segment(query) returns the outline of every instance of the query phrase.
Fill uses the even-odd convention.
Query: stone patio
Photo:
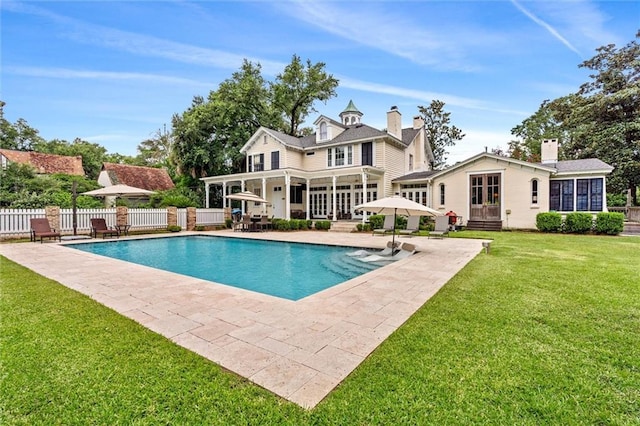
[[[65,246],[79,242],[0,244],[0,254],[66,286],[86,295],[198,354],[305,408],[312,408],[346,377],[383,341],[415,312],[467,263],[482,251],[482,240],[416,237],[399,239],[416,245],[419,252],[412,256],[297,301],[291,301],[75,250]],[[314,243],[383,249],[388,239],[364,234],[350,234],[309,231],[285,233],[275,232],[243,234],[230,231],[193,233],[183,232],[168,237],[196,234]]]

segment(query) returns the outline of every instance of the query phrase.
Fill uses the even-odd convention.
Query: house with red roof
[[[67,156],[29,151],[21,151],[4,149],[0,149],[0,168],[5,169],[9,163],[24,164],[32,166],[38,174],[66,174],[71,175],[84,176],[84,170],[82,164],[82,156]]]
[[[176,187],[165,169],[112,163],[104,162],[98,178],[98,183],[104,187],[121,184],[152,191],[160,191],[172,189]]]

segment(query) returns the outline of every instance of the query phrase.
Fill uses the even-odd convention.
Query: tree
[[[565,137],[566,131],[563,129],[562,124],[555,118],[553,109],[550,106],[550,100],[544,100],[537,111],[530,117],[526,119],[519,125],[511,129],[511,134],[520,138],[523,141],[513,140],[508,143],[508,155],[512,158],[532,162],[539,162],[541,158],[541,145],[543,140],[555,138],[559,140],[561,145]]]
[[[310,113],[317,112],[313,105],[318,100],[325,102],[335,96],[339,81],[325,71],[325,63],[319,62],[313,65],[309,59],[304,67],[299,56],[293,55],[291,63],[286,66],[284,72],[278,75],[275,82],[270,85],[273,93],[273,103],[275,108],[282,112],[284,119],[287,123],[285,132],[290,135],[297,136],[301,125]]]
[[[45,140],[39,136],[38,131],[29,126],[27,122],[21,118],[17,120],[15,124],[13,124],[4,118],[4,107],[6,103],[0,100],[0,148],[5,149],[29,151],[35,149],[32,147]]]
[[[612,44],[598,48],[594,57],[582,63],[580,67],[592,70],[591,81],[583,84],[577,93],[553,101],[550,105],[556,117],[564,127],[570,129],[571,136],[562,149],[566,158],[583,158],[596,157],[615,167],[607,184],[609,191],[621,193],[630,190],[633,204],[638,205],[636,188],[640,185],[640,46],[635,39],[625,46],[619,49]],[[640,31],[635,37],[640,39]]]
[[[455,145],[456,141],[463,139],[465,135],[460,129],[455,126],[450,125],[450,112],[444,112],[444,102],[434,99],[428,107],[420,106],[418,108],[420,114],[425,124],[424,126],[426,134],[426,138],[430,145],[435,159],[433,167],[436,171],[446,164],[448,152],[446,148]]]
[[[167,131],[166,126],[153,133],[152,137],[141,142],[137,148],[138,154],[134,161],[140,165],[151,167],[167,167],[169,162],[169,158],[172,146],[173,138],[171,132]]]

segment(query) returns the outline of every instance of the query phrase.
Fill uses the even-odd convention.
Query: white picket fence
[[[45,209],[0,209],[0,238],[26,236],[30,234],[30,219],[45,217]],[[168,224],[168,214],[166,209],[128,209],[128,223],[132,230],[141,230],[166,228]],[[89,233],[91,229],[90,218],[104,218],[107,224],[112,226],[116,224],[116,208],[106,209],[76,209],[77,233]],[[219,225],[224,224],[224,209],[196,209],[196,225]],[[73,209],[60,209],[60,233],[73,233]],[[177,224],[185,230],[187,225],[187,209],[177,209]]]

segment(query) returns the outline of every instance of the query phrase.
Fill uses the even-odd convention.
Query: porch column
[[[367,190],[367,175],[363,170],[362,175],[362,181],[363,185],[362,192],[362,202],[363,204],[367,202],[366,198]],[[367,213],[366,211],[362,211],[362,223],[364,224],[367,220]]]
[[[240,201],[242,209],[242,213],[245,214],[247,214],[247,204],[249,204],[245,201]],[[243,178],[240,183],[240,188],[241,192],[242,192],[246,191],[245,182]]]
[[[285,175],[285,217],[286,221],[291,219],[290,210],[290,194],[291,178],[290,176],[287,172]]]
[[[330,219],[333,221],[337,221],[336,217],[337,217],[336,213],[337,203],[337,194],[336,196],[337,188],[336,190],[337,177],[333,175],[332,180],[332,186],[333,184],[332,193],[332,209],[333,217]]]
[[[222,196],[223,194],[222,206],[223,208],[227,207],[228,209],[229,205],[229,200],[225,197],[227,196],[226,181],[223,181],[222,184]]]
[[[209,208],[210,204],[209,205],[210,200],[209,195],[210,185],[207,181],[207,183],[205,183],[205,208]]]
[[[306,179],[306,189],[307,187],[306,194],[306,220],[310,220],[310,179]]]
[[[267,199],[266,194],[266,178],[262,178],[262,197],[265,199]],[[267,214],[267,203],[263,203],[261,209],[262,207],[262,213],[263,215]]]

